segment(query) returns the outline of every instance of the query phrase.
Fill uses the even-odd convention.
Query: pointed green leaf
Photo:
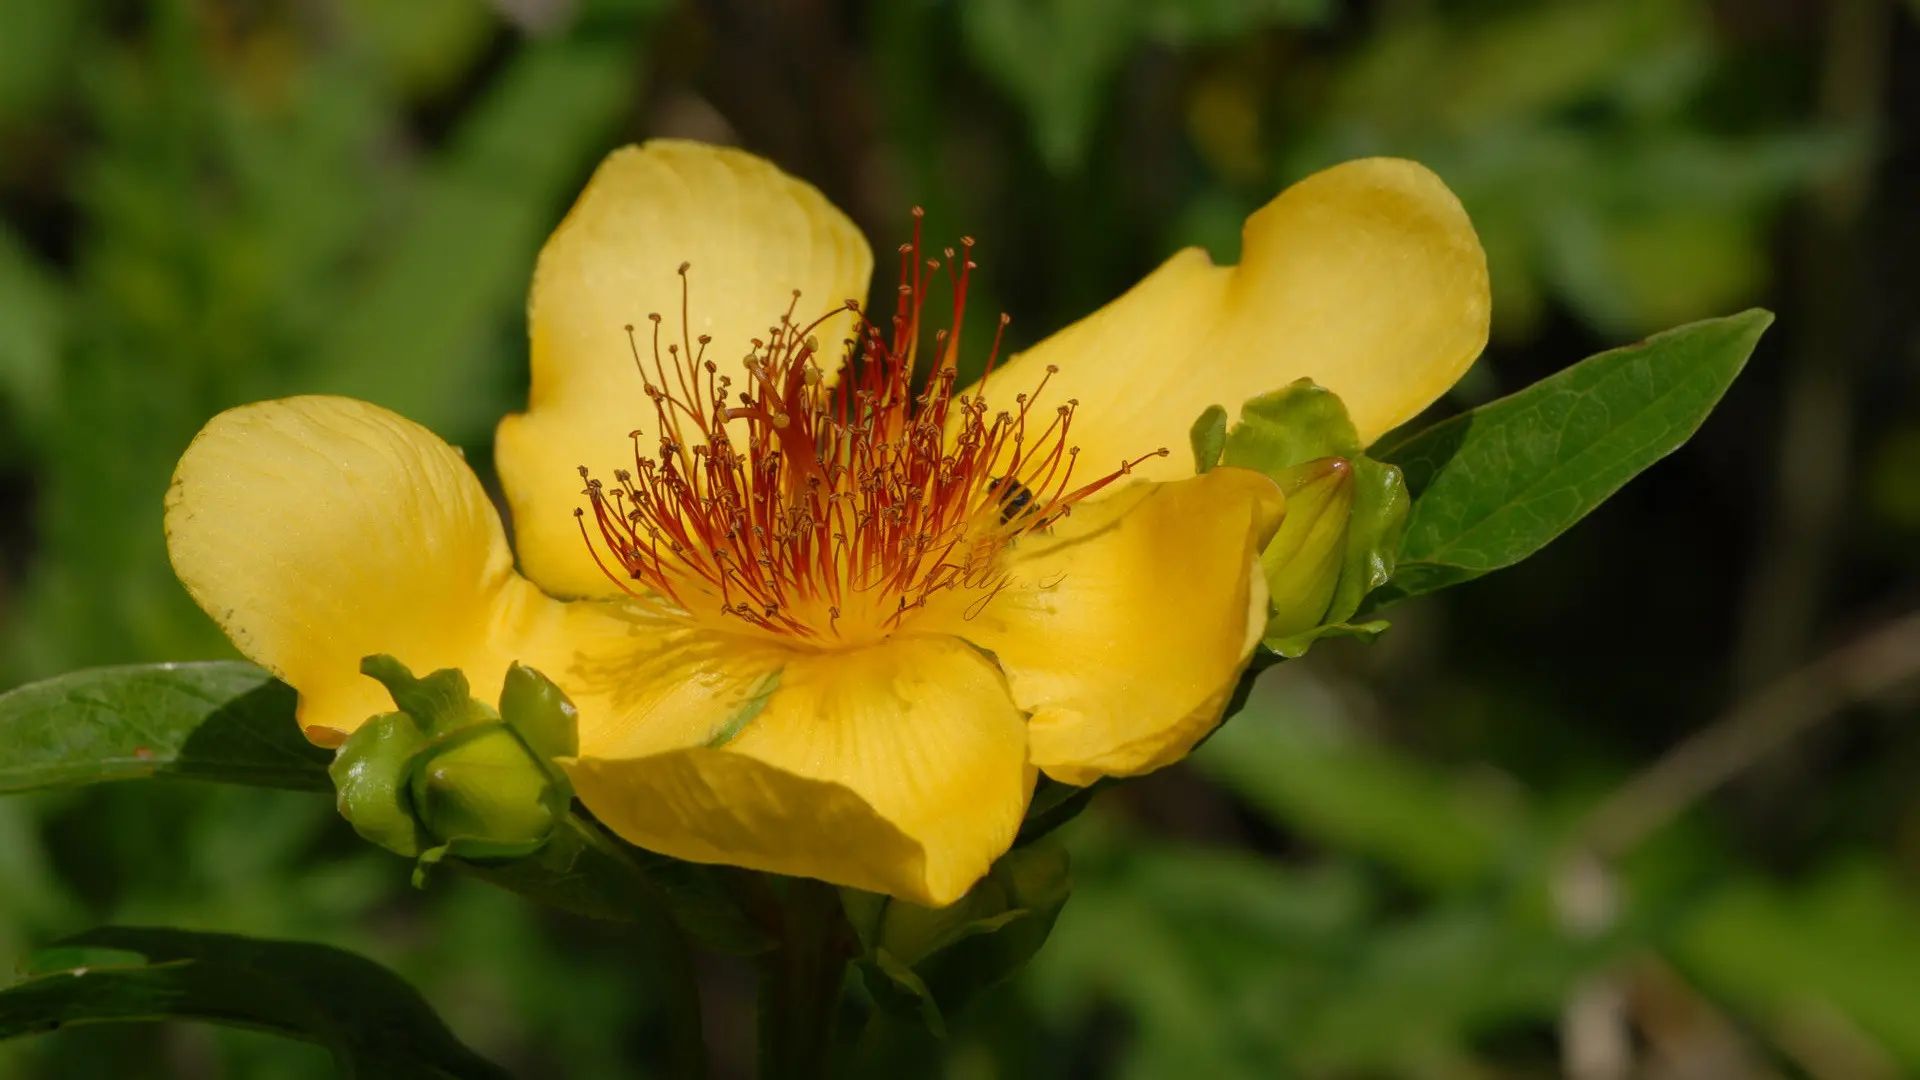
[[[1190,759],[1193,766],[1276,823],[1344,851],[1367,855],[1404,873],[1411,881],[1437,888],[1459,888],[1494,871],[1519,826],[1512,808],[1467,781],[1331,729],[1306,704],[1270,698],[1222,729]]]
[[[484,431],[497,413],[489,396],[472,392],[477,380],[484,382],[500,315],[525,293],[531,262],[596,155],[607,149],[642,77],[632,36],[651,20],[651,12],[618,11],[608,7],[577,34],[544,40],[515,51],[455,131],[415,193],[412,207],[363,275],[359,291],[329,323],[310,368],[324,379],[320,389],[375,400],[436,430],[453,435]]]
[[[1373,451],[1378,458],[1400,466],[1415,497],[1392,583],[1372,598],[1371,608],[1462,582],[1527,558],[1586,515],[1633,477],[1683,444],[1700,426],[1742,368],[1773,316],[1756,308],[1734,316],[1701,321],[1658,334],[1636,345],[1601,353],[1521,391]]]
[[[508,1074],[459,1043],[419,993],[393,973],[365,958],[323,945],[258,940],[229,935],[163,929],[107,928],[81,934],[29,964],[30,976],[0,992],[0,1039],[95,1023],[195,1020],[268,1032],[320,1045],[331,1053],[342,1076],[412,1080],[505,1080]]]
[[[1690,984],[1702,988],[1737,1017],[1770,1023],[1817,1008],[1831,1011],[1831,1023],[1846,1023],[1851,1038],[1887,1054],[1885,1068],[1855,1075],[1913,1075],[1920,1067],[1920,920],[1915,917],[1911,884],[1892,862],[1855,856],[1797,874],[1791,883],[1751,876],[1717,880],[1667,920],[1663,954],[1677,963]]]
[[[884,948],[878,948],[860,966],[876,1002],[896,1013],[909,1013],[917,1017],[936,1038],[946,1038],[946,1027],[943,1013],[932,992],[912,968]]]
[[[850,918],[870,920],[862,935],[870,952],[862,969],[878,1003],[901,1017],[921,1019],[936,1035],[942,1032],[942,1017],[958,1013],[983,990],[1018,973],[1043,946],[1071,892],[1068,854],[1055,844],[1019,847],[998,860],[988,875],[960,901],[945,908],[930,909],[899,900],[884,900],[876,907],[851,891]]]
[[[236,662],[113,666],[77,671],[0,694],[0,794],[154,776],[172,776],[323,793],[333,790],[326,771],[330,754],[303,739],[294,717],[296,693],[256,666]]]
[[[1015,842],[1016,847],[1034,843],[1070,822],[1086,809],[1096,794],[1120,782],[1118,778],[1104,777],[1085,787],[1070,785],[1042,775],[1039,779]]]

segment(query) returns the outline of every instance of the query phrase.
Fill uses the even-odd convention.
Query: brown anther
[[[815,314],[799,308],[801,290],[733,367],[709,360],[712,334],[694,336],[689,287],[683,284],[680,331],[666,341],[659,312],[650,351],[628,338],[645,392],[655,411],[653,454],[633,428],[633,469],[614,469],[611,489],[581,470],[591,507],[575,508],[583,538],[603,572],[630,595],[659,594],[684,608],[742,619],[758,633],[864,642],[895,631],[941,589],[978,588],[983,593],[968,609],[971,618],[1006,586],[997,555],[1009,540],[1062,518],[1075,502],[1132,470],[1142,457],[1091,483],[1070,484],[1078,448],[1064,446],[1078,400],[1059,405],[1045,378],[1012,398],[1013,409],[992,409],[988,389],[1002,341],[997,335],[978,389],[956,395],[959,379],[952,353],[962,334],[923,323],[928,289],[950,287],[956,320],[963,313],[975,241],[969,236],[929,259],[918,232],[926,212],[916,207],[914,241],[900,248],[903,282],[896,311],[871,317],[856,299]],[[828,322],[844,312],[854,316],[850,329],[822,345]],[[1021,493],[1018,512],[1006,514],[1009,498],[987,495],[1004,480]],[[819,358],[828,345],[844,367],[828,369]],[[600,527],[597,541],[583,525],[588,508]],[[1036,422],[1041,403],[1056,411],[1056,421]],[[931,371],[913,369],[931,351]]]

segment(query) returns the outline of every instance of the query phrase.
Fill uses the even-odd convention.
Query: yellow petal
[[[634,327],[641,354],[651,364],[653,331],[648,314],[662,314],[662,356],[668,343],[699,349],[698,336],[712,335],[706,355],[742,385],[740,361],[801,295],[794,317],[806,323],[851,299],[864,302],[873,260],[860,231],[817,190],[749,153],[686,142],[656,141],[616,151],[605,160],[540,255],[530,296],[531,391],[528,412],[507,417],[498,429],[496,461],[513,513],[522,570],[551,593],[572,596],[618,596],[618,590],[595,568],[571,513],[581,503],[578,467],[585,465],[602,477],[633,463],[632,429],[653,433],[654,413],[634,364],[625,327]],[[816,332],[823,350],[834,350],[853,324],[843,313]],[[685,324],[679,265],[689,263]]]
[[[580,755],[585,758],[624,759],[707,744],[744,719],[757,719],[794,655],[793,650],[762,637],[716,631],[677,612],[652,610],[637,603],[608,608],[604,618],[625,622],[625,634],[574,631],[569,637],[577,651],[563,684],[582,706],[579,723]]]
[[[689,747],[624,758],[583,756],[567,765],[582,801],[617,833],[640,846],[679,858],[810,877],[939,906],[958,900],[1010,845],[1024,813],[1033,780],[1022,719],[992,663],[961,641],[938,637],[902,637],[874,647],[844,652],[792,654],[768,703],[744,730],[721,748]]]
[[[1032,713],[1029,730],[1033,763],[1054,778],[1082,786],[1102,776],[1143,774],[1179,759],[1215,725],[1266,623],[1267,591],[1257,558],[1281,519],[1284,501],[1273,481],[1254,471],[1223,467],[1181,482],[1135,484],[1106,499],[1079,505],[1050,531],[1021,539],[1004,560],[1009,585],[982,606],[963,589],[944,594],[911,628],[941,626],[992,653],[1008,678],[1016,704]]]
[[[1299,181],[1247,220],[1239,266],[1217,268],[1198,248],[1182,251],[1118,300],[1040,343],[992,376],[987,394],[994,401],[1037,385],[1047,365],[1058,365],[1041,405],[1079,399],[1073,430],[1082,469],[1098,475],[1162,446],[1174,453],[1142,463],[1135,474],[1160,481],[1193,474],[1187,439],[1190,424],[1210,405],[1221,404],[1234,416],[1245,400],[1307,376],[1342,397],[1365,445],[1420,412],[1462,376],[1486,344],[1490,304],[1485,256],[1462,206],[1439,178],[1415,162],[1380,158],[1348,162]]]
[[[300,691],[299,721],[316,741],[335,742],[370,716],[393,710],[383,687],[358,672],[362,656],[388,652],[420,673],[447,666],[463,668],[481,699],[495,699],[507,665],[516,658],[556,667],[564,662],[566,629],[591,613],[569,613],[513,573],[511,557],[497,515],[461,455],[422,427],[377,406],[338,397],[301,397],[237,407],[212,419],[183,455],[167,496],[165,521],[170,557],[183,584],[247,657],[268,668]]]

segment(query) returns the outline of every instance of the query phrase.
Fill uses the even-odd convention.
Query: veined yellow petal
[[[229,410],[210,421],[182,457],[167,496],[165,521],[170,557],[183,584],[243,652],[300,691],[299,722],[314,740],[333,743],[371,716],[393,710],[384,688],[358,671],[363,655],[390,653],[419,673],[450,666],[464,669],[478,697],[494,700],[508,664],[516,659],[553,667],[564,664],[572,637],[599,617],[584,607],[570,612],[513,573],[511,555],[495,511],[460,454],[425,429],[389,411],[353,399],[314,396],[263,402]]]
[[[1182,251],[1119,299],[1018,356],[989,380],[989,400],[1033,387],[1047,365],[1057,365],[1041,405],[1079,399],[1073,430],[1081,467],[1097,475],[1162,446],[1174,453],[1142,463],[1135,473],[1159,481],[1193,474],[1187,439],[1190,424],[1210,405],[1223,405],[1233,416],[1245,400],[1306,376],[1341,396],[1365,444],[1417,414],[1459,379],[1486,344],[1491,301],[1484,253],[1462,206],[1437,176],[1413,161],[1379,158],[1347,162],[1294,184],[1246,221],[1241,264],[1217,268],[1198,248]]]
[[[720,748],[686,747],[631,757],[583,756],[567,765],[581,799],[605,824],[639,846],[690,861],[729,864],[849,885],[939,907],[960,898],[1010,845],[1026,808],[1034,773],[1027,761],[1025,727],[994,664],[960,640],[936,637],[901,637],[863,650],[793,653],[765,707],[737,736]]]
[[[622,760],[724,740],[757,720],[796,652],[765,637],[719,631],[677,612],[650,609],[639,604],[599,605],[603,613],[600,624],[561,635],[575,651],[562,686],[592,707],[582,706],[579,725],[580,757]],[[601,632],[612,620],[625,624],[623,633]]]
[[[626,327],[633,326],[640,354],[651,368],[655,331],[648,314],[660,313],[661,356],[670,345],[699,356],[701,334],[712,337],[704,354],[742,386],[741,360],[790,309],[805,324],[852,299],[865,302],[872,256],[860,231],[817,190],[747,152],[665,139],[616,151],[605,160],[540,255],[530,297],[531,388],[528,412],[507,417],[498,430],[496,459],[513,514],[522,569],[551,593],[570,596],[618,596],[589,556],[571,512],[583,503],[578,467],[587,466],[603,477],[634,462],[630,430],[646,430],[650,450],[658,444],[653,411],[635,367]],[[823,351],[835,356],[853,321],[842,313],[816,331]],[[683,307],[681,263],[689,263]]]
[[[1082,504],[1047,533],[1029,534],[1004,557],[1008,586],[984,604],[961,589],[944,594],[909,626],[916,631],[937,625],[994,654],[1020,707],[1031,712],[1029,731],[1033,763],[1055,779],[1083,786],[1102,776],[1143,774],[1179,759],[1215,725],[1266,624],[1267,591],[1257,558],[1282,518],[1284,501],[1276,484],[1255,471],[1224,467],[1184,481],[1135,484],[1099,501]]]

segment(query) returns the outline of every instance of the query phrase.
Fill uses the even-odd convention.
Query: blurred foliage
[[[1795,754],[1750,763],[1735,788],[1587,873],[1574,844],[1595,805],[1727,703],[1749,578],[1772,529],[1827,537],[1812,563],[1823,641],[1911,605],[1920,577],[1920,419],[1916,421],[1913,176],[1915,13],[1882,0],[1021,0],[668,4],[667,0],[0,0],[0,688],[82,665],[231,655],[167,569],[159,511],[172,462],[209,415],[249,399],[304,392],[351,393],[403,411],[488,460],[491,426],[525,391],[522,298],[533,254],[601,153],[652,133],[733,139],[779,158],[846,206],[885,250],[920,203],[935,234],[981,237],[978,305],[1008,309],[1022,344],[1114,295],[1182,243],[1234,259],[1239,221],[1286,182],[1342,157],[1391,152],[1428,162],[1462,195],[1490,252],[1497,344],[1457,394],[1470,404],[1663,326],[1766,301],[1782,323],[1702,437],[1528,565],[1398,608],[1380,645],[1330,642],[1267,676],[1246,713],[1187,764],[1114,790],[1066,831],[1075,889],[1035,967],[948,1021],[946,1042],[882,1023],[861,1050],[870,1076],[1550,1077],[1587,989],[1617,991],[1646,1075],[1863,1077],[1920,1074],[1913,701],[1846,709]],[[629,928],[535,914],[518,898],[450,875],[412,892],[404,862],[360,843],[323,797],[154,782],[0,799],[0,954],[14,956],[106,921],[256,934],[360,949],[419,984],[460,1039],[523,1076],[643,1076],[670,1021],[645,973],[649,941]],[[72,1031],[0,1045],[0,1077],[324,1077],[326,1053],[251,1035],[170,1026]],[[1840,371],[1857,419],[1828,434],[1845,444],[1845,519],[1795,521],[1791,465],[1776,478],[1792,363]],[[724,964],[704,973],[717,1068],[731,1077],[751,1058],[745,976]],[[1807,297],[1834,275],[1870,283],[1825,312]],[[1829,107],[1836,82],[1878,103],[1865,120]],[[1833,49],[1842,10],[1867,21],[1867,37]],[[1803,243],[1819,227],[1852,243]]]

